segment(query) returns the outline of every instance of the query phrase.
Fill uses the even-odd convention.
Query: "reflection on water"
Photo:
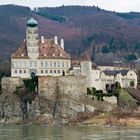
[[[0,140],[140,140],[140,127],[99,127],[91,126],[74,126],[60,127],[56,127],[38,126],[1,126],[0,129]]]

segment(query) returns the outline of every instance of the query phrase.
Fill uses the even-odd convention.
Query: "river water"
[[[0,140],[140,140],[140,127],[109,127],[93,126],[76,126],[56,127],[38,126],[1,126],[0,129]]]

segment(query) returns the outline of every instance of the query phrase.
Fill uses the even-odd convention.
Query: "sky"
[[[120,12],[129,12],[131,11],[140,12],[140,0],[0,0],[0,5],[7,4],[13,4],[27,6],[32,7],[30,8],[37,7],[44,7],[48,6],[49,7],[53,7],[65,5],[77,5],[94,6],[92,5],[97,6],[103,9],[108,10]]]

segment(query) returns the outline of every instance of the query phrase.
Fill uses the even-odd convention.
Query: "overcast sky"
[[[52,7],[60,6],[65,5],[78,5],[97,6],[103,9],[114,11],[125,12],[135,11],[139,11],[140,13],[140,0],[0,0],[0,5],[7,4],[15,4],[27,6],[32,7],[30,8],[42,6],[45,7],[47,6]]]

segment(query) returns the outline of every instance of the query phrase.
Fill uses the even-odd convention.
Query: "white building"
[[[85,51],[85,53],[81,56],[81,60],[80,61],[76,60],[77,61],[72,61],[72,70],[69,72],[73,75],[81,75],[86,76],[88,87],[95,87],[96,89],[105,91],[108,89],[110,89],[114,87],[116,82],[119,82],[122,88],[125,88],[130,87],[133,85],[134,88],[137,88],[137,75],[134,71],[127,68],[119,67],[114,67],[104,66],[98,67],[93,65],[91,61],[87,51]]]
[[[116,67],[98,67],[92,64],[92,62],[89,56],[87,51],[85,51],[82,55],[80,60],[71,60],[70,55],[65,52],[64,49],[64,41],[62,38],[59,45],[57,37],[56,35],[53,39],[46,39],[42,36],[40,40],[39,38],[38,29],[38,25],[37,21],[32,18],[32,19],[28,20],[27,24],[26,35],[26,39],[21,46],[11,57],[11,76],[13,77],[30,78],[32,73],[38,76],[54,76],[71,75],[75,76],[78,75],[85,76],[86,78],[87,83],[88,87],[95,87],[96,89],[106,91],[107,87],[112,86],[116,83],[114,82],[119,82],[122,88],[123,87],[129,87],[133,85],[129,83],[133,81],[135,89],[137,86],[137,77],[136,73],[132,70],[126,70],[122,68],[120,69]]]
[[[29,78],[33,72],[35,74],[38,76],[45,76],[49,75],[52,76],[69,75],[69,71],[71,67],[70,55],[65,52],[64,49],[64,41],[62,38],[59,46],[58,40],[56,35],[54,38],[55,39],[44,39],[43,35],[40,40],[39,38],[38,29],[38,25],[37,21],[32,18],[33,19],[28,20],[27,24],[26,33],[26,39],[23,43],[20,48],[18,48],[16,52],[11,56],[11,76],[14,77]]]
[[[113,87],[116,82],[119,82],[121,87],[124,88],[132,87],[132,86],[135,88],[137,88],[137,74],[132,70],[105,70],[101,72],[101,78],[103,85],[104,89],[102,90],[105,90],[109,88]],[[132,84],[133,82],[133,85]]]

